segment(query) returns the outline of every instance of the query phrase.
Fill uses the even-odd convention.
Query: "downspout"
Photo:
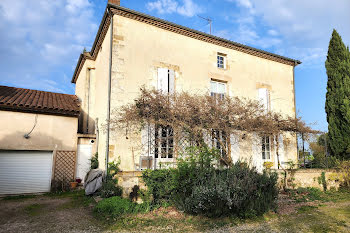
[[[106,164],[106,173],[108,169],[109,155],[109,148],[110,128],[110,118],[111,98],[111,89],[112,69],[112,61],[113,41],[113,15],[109,8],[107,10],[111,17],[110,28],[110,52],[109,67],[109,71],[108,90],[108,97],[107,102],[108,100],[107,113],[107,126],[106,145],[106,160],[105,158]]]
[[[90,91],[91,81],[90,83],[91,77],[91,68],[89,68],[88,71],[88,86],[87,101],[87,112],[86,127],[86,133],[89,134],[89,118],[90,102]]]
[[[297,118],[296,111],[296,102],[295,87],[295,67],[297,66],[297,62],[295,61],[294,61],[293,72],[293,86],[294,102],[294,108],[295,118]],[[296,131],[295,135],[296,137],[297,153],[297,164],[299,161],[299,151],[298,138],[298,134]]]
[[[98,118],[96,118],[95,122],[96,136],[96,150],[98,153],[99,138],[99,131],[98,122]]]

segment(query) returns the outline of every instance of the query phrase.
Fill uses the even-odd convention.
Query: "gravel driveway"
[[[80,232],[101,232],[103,226],[92,217],[92,207],[82,201],[78,202],[71,197],[39,196],[35,196],[37,197],[6,200],[0,200],[0,232]]]

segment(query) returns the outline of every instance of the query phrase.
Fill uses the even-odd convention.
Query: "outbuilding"
[[[52,186],[57,185],[63,185],[64,182],[68,182],[75,178],[77,155],[76,157],[78,134],[77,136],[78,118],[80,113],[79,100],[75,95],[64,94],[34,90],[4,86],[0,86],[0,195],[45,192],[50,191]]]

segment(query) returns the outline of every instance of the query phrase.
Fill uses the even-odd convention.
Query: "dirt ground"
[[[102,231],[100,222],[99,224],[92,215],[92,207],[77,204],[72,198],[62,197],[39,196],[32,198],[28,198],[9,200],[0,200],[0,232],[100,232]]]
[[[93,199],[85,197],[81,192],[77,194],[28,196],[11,198],[0,200],[0,232],[121,232],[350,232],[350,199],[337,202],[295,202],[286,195],[280,195],[279,200],[279,210],[277,214],[272,212],[258,218],[249,220],[232,219],[228,218],[218,219],[210,219],[203,217],[187,215],[178,211],[173,207],[156,209],[150,213],[125,216],[112,222],[105,221],[95,218],[92,211],[94,204]]]

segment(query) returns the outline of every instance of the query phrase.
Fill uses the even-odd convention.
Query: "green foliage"
[[[313,157],[311,160],[312,160],[312,167],[315,168],[331,168],[336,167],[340,164],[339,160],[335,156],[331,156],[327,155],[326,150],[327,148],[327,152],[331,152],[330,147],[328,136],[328,133],[324,134],[322,134],[314,141],[309,143],[309,148],[311,149]]]
[[[105,183],[104,181],[100,190],[100,194],[102,198],[107,198],[115,196],[121,196],[123,191],[121,187],[116,184],[115,181],[111,180],[107,180]]]
[[[91,164],[90,168],[93,169],[97,169],[99,166],[98,156],[98,152],[96,152],[94,156],[90,159],[91,163]]]
[[[98,203],[94,208],[94,212],[100,215],[101,216],[115,218],[123,214],[130,213],[132,213],[134,208],[135,203],[132,202],[127,199],[124,199],[120,197],[116,196],[115,197],[111,197],[103,200]]]
[[[341,36],[334,29],[329,44],[327,59],[325,64],[328,78],[325,109],[327,114],[330,148],[333,155],[339,158],[350,159],[350,126],[349,122],[350,116],[350,55],[349,48],[346,47],[342,40]]]
[[[168,202],[171,198],[171,196],[175,189],[174,176],[174,169],[170,168],[169,169],[151,170],[147,170],[143,172],[142,177],[148,188],[148,193],[146,194],[144,192],[141,194],[147,195],[152,195],[153,199],[153,204],[160,204],[163,202]]]
[[[124,214],[129,214],[134,213],[145,212],[149,210],[149,205],[142,203],[144,204],[138,204],[131,201],[127,199],[124,199],[118,196],[113,197],[107,198],[101,201],[95,206],[94,211],[95,214],[100,217],[111,218],[116,218]]]
[[[113,161],[108,163],[108,166],[106,179],[107,181],[110,180],[114,181],[116,185],[118,183],[118,179],[116,179],[116,176],[120,170],[119,168],[120,162],[120,160],[116,161]]]
[[[327,189],[327,183],[325,175],[325,172],[322,172],[320,177],[318,177],[318,182],[320,185],[321,183],[325,192]]]
[[[111,161],[113,162],[109,162],[108,165],[107,174],[105,182],[103,182],[100,192],[101,197],[106,198],[116,196],[121,196],[122,194],[122,187],[118,186],[118,179],[116,176],[120,169],[119,170],[120,161],[114,162],[116,161]]]
[[[205,215],[211,217],[226,216],[233,215],[243,217],[248,217],[260,215],[274,208],[278,193],[277,186],[277,173],[266,173],[260,174],[254,169],[249,168],[247,164],[238,162],[229,168],[220,167],[218,150],[198,147],[188,149],[189,155],[179,160],[176,169],[148,171],[144,173],[144,180],[154,198],[154,203],[165,201],[173,203],[178,209],[183,210],[187,213]]]

